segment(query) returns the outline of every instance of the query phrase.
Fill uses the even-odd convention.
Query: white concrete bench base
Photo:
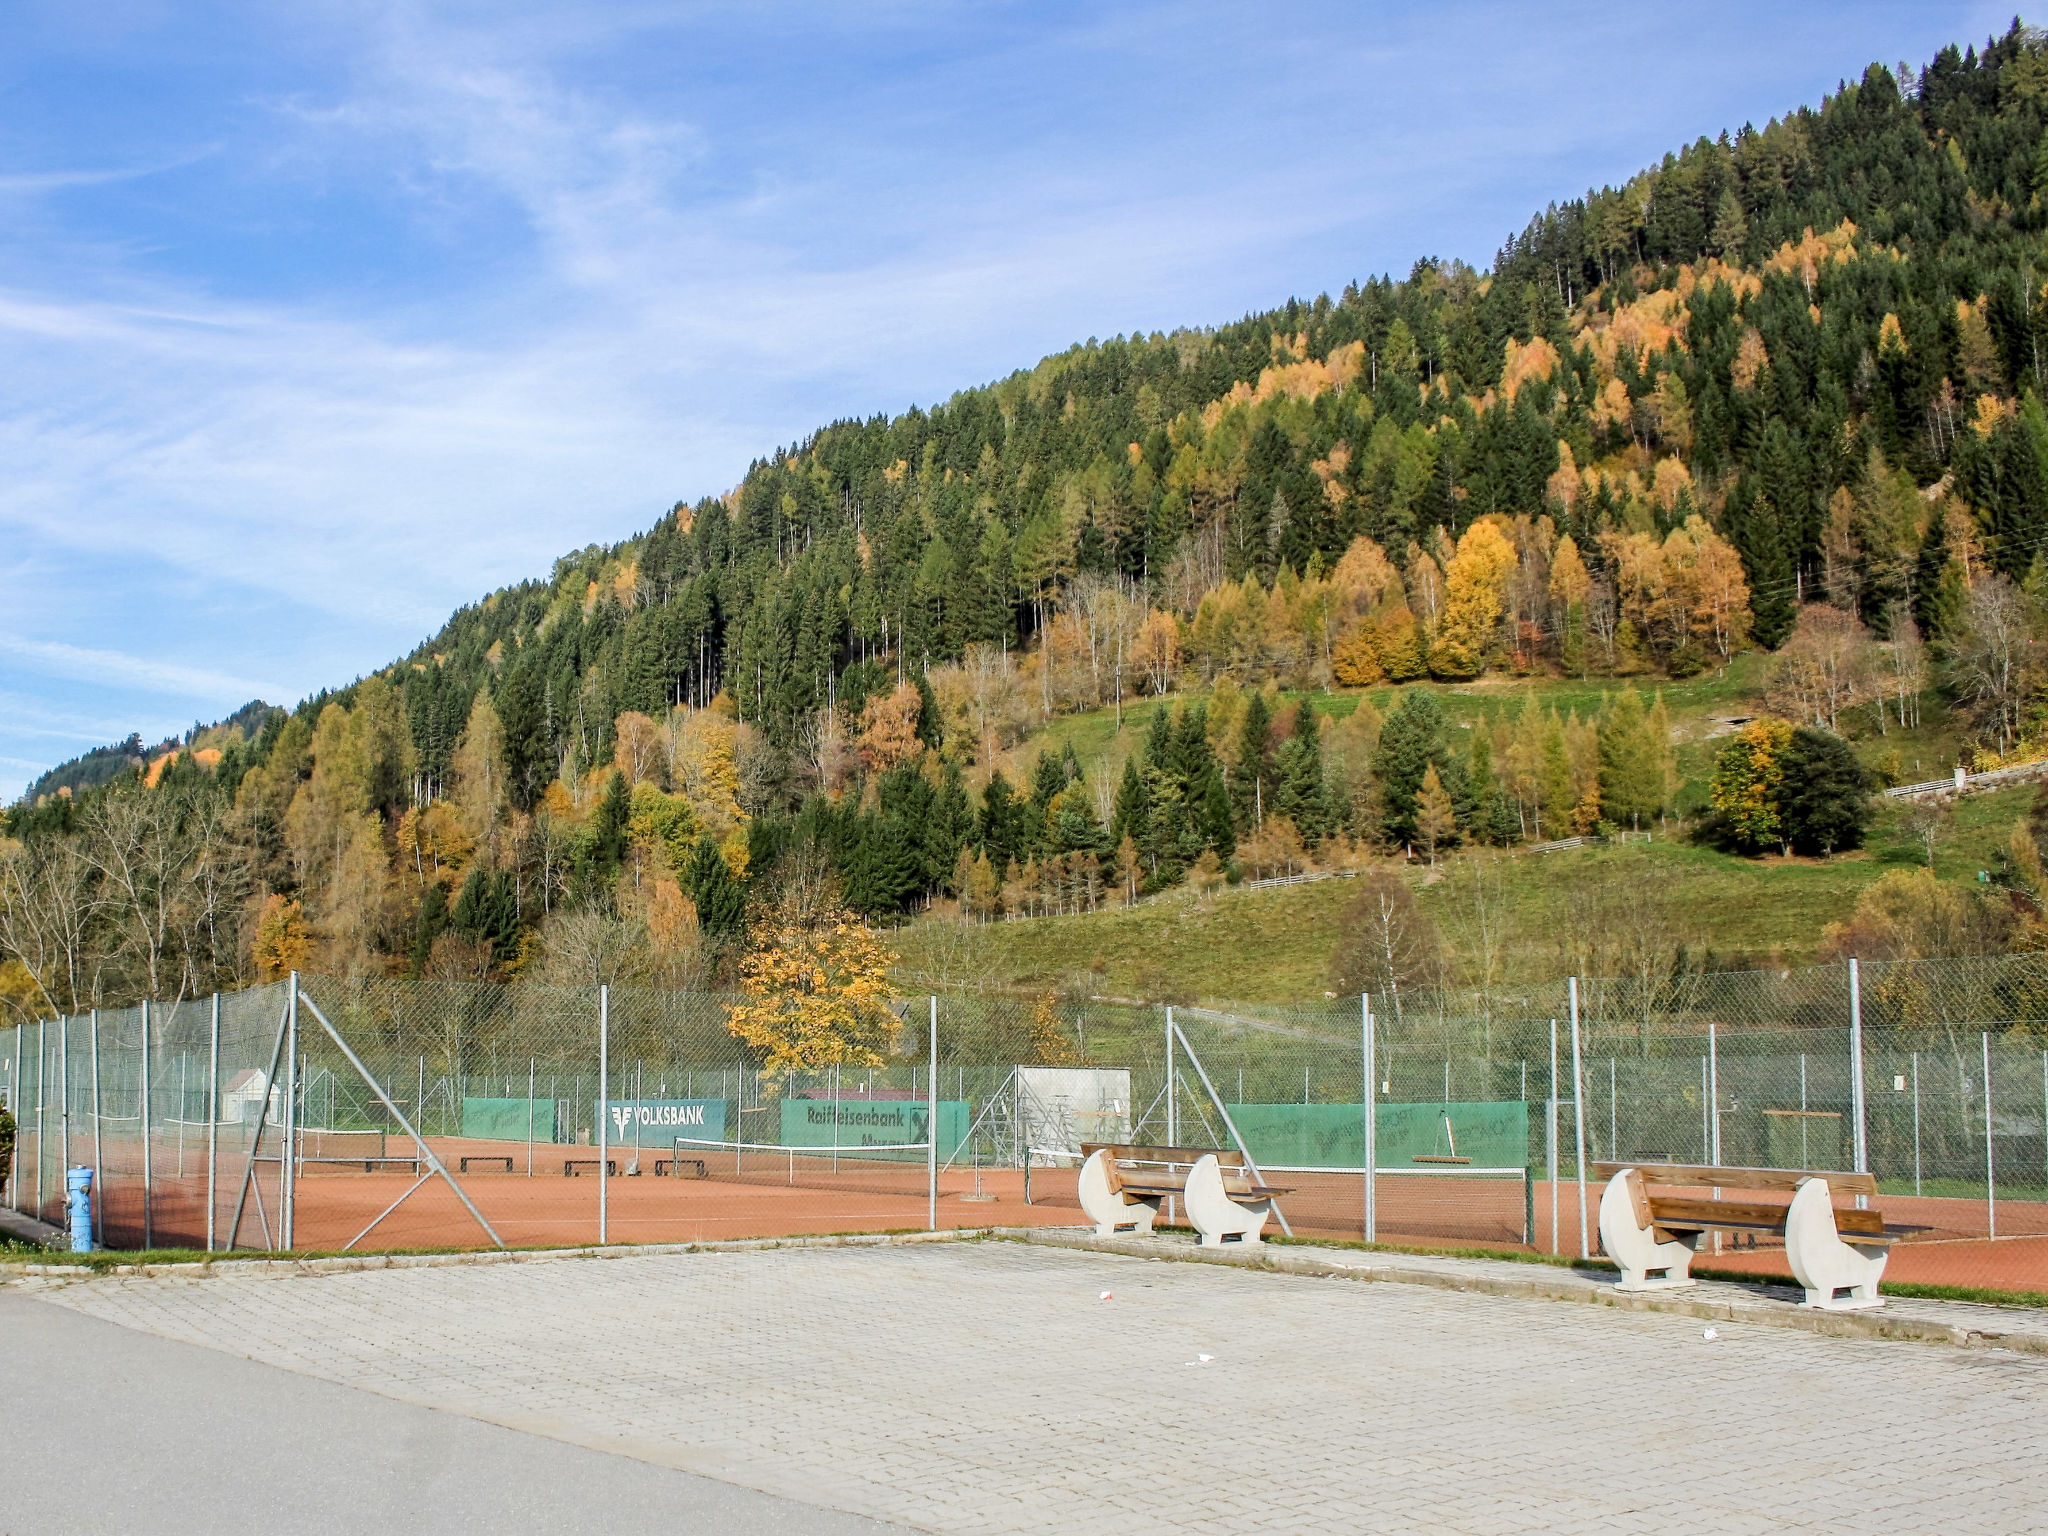
[[[1652,1291],[1691,1287],[1698,1283],[1688,1273],[1697,1239],[1657,1243],[1651,1230],[1638,1222],[1628,1182],[1631,1170],[1624,1170],[1611,1177],[1601,1196],[1598,1227],[1602,1248],[1622,1271],[1617,1291]]]
[[[1213,1154],[1203,1156],[1191,1167],[1183,1194],[1188,1220],[1199,1230],[1199,1246],[1219,1247],[1232,1240],[1257,1246],[1261,1241],[1261,1231],[1272,1210],[1271,1198],[1248,1201],[1235,1200],[1226,1190],[1218,1159]]]
[[[1087,1158],[1080,1169],[1078,1181],[1079,1198],[1083,1211],[1095,1225],[1095,1235],[1105,1238],[1115,1236],[1121,1231],[1150,1236],[1161,1204],[1161,1199],[1137,1196],[1112,1188],[1106,1152],[1098,1150]]]
[[[1877,1289],[1888,1258],[1888,1248],[1853,1245],[1838,1234],[1827,1180],[1819,1178],[1800,1180],[1788,1210],[1785,1237],[1788,1263],[1805,1292],[1804,1306],[1824,1310],[1866,1310],[1885,1305]],[[1848,1290],[1848,1296],[1837,1298],[1837,1290]]]

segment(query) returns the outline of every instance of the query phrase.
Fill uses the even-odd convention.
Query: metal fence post
[[[1988,1237],[1996,1239],[1995,1173],[1993,1133],[1993,1103],[1991,1061],[1989,1050],[1989,1031],[1980,1036],[1982,1048],[1984,1123],[1985,1137],[1985,1163],[1987,1186],[1987,1217]]]
[[[218,992],[211,996],[209,1033],[208,1117],[206,1191],[207,1207],[205,1237],[207,1252],[214,1251],[216,1238],[217,1202],[216,1180],[219,1107],[220,1027],[220,998]]]
[[[300,1153],[299,1096],[299,975],[293,970],[288,983],[285,1068],[283,1160],[281,1165],[280,1222],[280,1241],[284,1250],[291,1251],[295,1245],[295,1210],[296,1178]]]
[[[1173,1008],[1170,1004],[1165,1009],[1166,1121],[1168,1146],[1177,1146],[1177,1106]],[[1170,1226],[1175,1221],[1175,1198],[1169,1194],[1167,1201],[1167,1221]]]
[[[1557,1091],[1558,1058],[1557,1022],[1553,1017],[1549,1022],[1549,1073],[1546,1112],[1546,1137],[1547,1181],[1550,1187],[1550,1206],[1552,1254],[1561,1253],[1559,1224],[1560,1208],[1558,1171],[1559,1099]]]
[[[1919,1052],[1913,1052],[1911,1058],[1915,1197],[1922,1195],[1921,1108],[1919,1063]]]
[[[1378,1084],[1375,1033],[1368,994],[1361,993],[1362,1066],[1363,1198],[1363,1240],[1368,1243],[1376,1242],[1376,1116]]]
[[[153,1175],[151,1103],[152,1081],[150,1049],[150,1003],[145,999],[141,1005],[141,1097],[143,1244],[145,1249],[153,1248]]]
[[[44,1182],[43,1167],[46,1160],[46,1135],[45,1120],[47,1047],[45,1021],[38,1019],[37,1081],[36,1102],[36,1182],[35,1213],[39,1219],[44,1215]]]
[[[529,1057],[529,1075],[527,1145],[527,1173],[530,1180],[533,1175],[533,1157],[535,1106],[535,1058]]]
[[[1720,1166],[1722,1162],[1719,1114],[1717,1030],[1715,1022],[1711,1018],[1708,1022],[1708,1114],[1708,1148],[1710,1165]]]
[[[938,1128],[938,1013],[936,994],[929,998],[929,1056],[930,1060],[927,1094],[928,1117],[927,1128],[928,1230],[937,1231],[936,1203],[937,1170],[936,1147]],[[835,1143],[838,1138],[835,1129]]]
[[[1579,996],[1578,977],[1569,978],[1570,1028],[1574,1094],[1575,1148],[1581,1258],[1590,1258],[1590,1235],[1588,1229],[1588,1202],[1586,1182]]]
[[[598,1215],[598,1241],[601,1246],[608,1243],[608,1150],[609,1088],[608,1065],[609,1004],[608,985],[601,985],[599,1019],[599,1071],[597,1157],[596,1171],[599,1190]]]
[[[93,1122],[94,1166],[94,1187],[92,1191],[92,1230],[95,1247],[104,1246],[105,1165],[103,1155],[101,1082],[97,1008],[92,1012],[90,1068]]]
[[[28,1106],[20,1101],[20,1051],[27,1042],[29,1031],[22,1023],[14,1025],[14,1075],[8,1078],[8,1110],[14,1111],[14,1156],[8,1165],[8,1194],[14,1198],[14,1208],[20,1211],[20,1113]],[[2044,1081],[2048,1081],[2048,1064],[2041,1068]],[[37,1147],[37,1153],[41,1154],[41,1147]],[[37,1067],[37,1073],[41,1073],[41,1067]]]
[[[69,1140],[70,1118],[68,1027],[69,1017],[65,1016],[60,1019],[59,1041],[60,1059],[59,1083],[60,1179],[66,1175],[71,1164]]]
[[[1864,1081],[1863,1036],[1860,1002],[1860,972],[1858,958],[1852,957],[1848,961],[1851,1020],[1850,1057],[1852,1099],[1854,1171],[1865,1174],[1869,1171],[1866,1098]],[[1858,1195],[1856,1203],[1858,1209],[1867,1208],[1867,1196]]]

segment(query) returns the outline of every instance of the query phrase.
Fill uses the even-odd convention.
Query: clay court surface
[[[736,1182],[726,1169],[686,1162],[682,1179],[654,1172],[670,1149],[612,1149],[618,1174],[608,1180],[608,1237],[614,1243],[666,1243],[923,1229],[928,1221],[923,1161],[806,1171],[793,1186],[768,1168]],[[509,1247],[590,1245],[598,1240],[596,1150],[585,1146],[537,1144],[515,1143],[432,1137],[429,1142]],[[1552,1245],[1550,1186],[1538,1180],[1526,1197],[1520,1179],[1394,1175],[1379,1179],[1379,1236],[1383,1242],[1437,1248],[1579,1250],[1578,1186],[1564,1182],[1557,1189],[1558,1241]],[[2000,1201],[1998,1240],[1986,1240],[1987,1214],[1983,1201],[1884,1195],[1873,1201],[1890,1221],[1929,1229],[1893,1251],[1887,1280],[2048,1292],[2048,1203]],[[936,1218],[941,1229],[1076,1225],[1082,1223],[1073,1168],[1035,1168],[1029,1205],[1019,1169],[942,1171]],[[309,1164],[298,1188],[295,1239],[300,1250],[338,1251],[416,1183],[412,1167]],[[444,1183],[430,1178],[356,1245],[366,1251],[490,1246],[489,1240]],[[1355,1175],[1295,1174],[1275,1178],[1295,1190],[1281,1205],[1302,1236],[1353,1239],[1361,1235],[1360,1185]],[[158,1247],[204,1245],[204,1184],[163,1168],[155,1192],[154,1238]],[[1739,1249],[1727,1238],[1719,1251],[1703,1248],[1700,1267],[1787,1276],[1782,1244]],[[118,1183],[104,1213],[106,1239],[115,1246],[140,1246],[142,1234],[135,1180]],[[269,1164],[260,1206],[252,1197],[241,1214],[240,1245],[261,1248],[276,1214],[275,1164]],[[223,1160],[217,1229],[223,1240],[233,1223],[240,1169]],[[1588,1226],[1596,1225],[1599,1187],[1588,1184]],[[1534,1244],[1523,1243],[1528,1215],[1534,1218]]]
[[[620,1458],[622,1490],[633,1463],[694,1473],[808,1504],[937,1532],[1632,1531],[1675,1523],[1706,1531],[2036,1531],[2048,1499],[2048,1359],[1727,1323],[1710,1342],[1692,1317],[1137,1259],[1003,1242],[939,1242],[886,1247],[714,1252],[303,1274],[105,1277],[35,1290],[19,1286],[0,1312],[0,1345],[54,1307],[153,1336],[137,1359],[166,1340]],[[323,1462],[298,1529],[368,1530],[360,1511],[448,1497],[428,1457],[365,1463],[361,1499]],[[228,1425],[193,1441],[191,1477],[288,1496],[292,1458],[269,1460]],[[127,1478],[128,1460],[175,1422],[94,1447],[95,1484],[129,1488],[133,1516],[106,1529],[151,1529],[148,1481]],[[16,1401],[68,1387],[59,1376],[13,1387]],[[315,1404],[301,1424],[316,1437],[325,1422]]]

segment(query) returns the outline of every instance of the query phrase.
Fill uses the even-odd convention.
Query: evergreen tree
[[[1254,691],[1248,699],[1236,746],[1236,762],[1231,784],[1235,825],[1241,830],[1251,830],[1261,823],[1274,789],[1272,759],[1271,716],[1263,694]]]
[[[450,926],[464,938],[490,946],[497,964],[507,964],[518,954],[520,931],[517,892],[510,872],[488,869],[481,860],[470,866],[450,917]]]
[[[1759,494],[1739,523],[1737,545],[1749,584],[1753,636],[1765,649],[1776,649],[1790,634],[1796,619],[1796,588],[1792,561],[1788,553],[1784,528],[1770,498]]]
[[[977,841],[990,858],[999,879],[1007,875],[1010,865],[1024,855],[1025,847],[1026,809],[1016,801],[1011,785],[1000,770],[995,770],[984,789],[976,830]]]
[[[1328,831],[1329,816],[1318,715],[1306,700],[1298,711],[1295,731],[1274,755],[1275,790],[1273,803],[1278,814],[1291,818],[1306,845],[1314,847]]]
[[[423,894],[411,959],[410,973],[415,979],[423,975],[434,941],[449,924],[449,908],[444,888],[437,882],[429,882]]]
[[[1823,855],[1859,847],[1872,815],[1872,779],[1847,742],[1831,733],[1810,727],[1795,728],[1781,758],[1782,774],[1777,791],[1782,835],[1800,852]]]
[[[1113,842],[1120,842],[1127,836],[1135,838],[1142,834],[1149,821],[1149,805],[1138,757],[1134,756],[1126,759],[1113,808],[1110,835]]]
[[[720,941],[736,936],[743,930],[745,921],[745,896],[716,842],[707,834],[697,843],[685,875],[685,882],[697,910],[700,930],[707,939]]]
[[[1382,831],[1391,843],[1408,844],[1417,840],[1417,804],[1426,774],[1435,767],[1440,790],[1445,790],[1445,775],[1449,764],[1446,721],[1436,695],[1422,688],[1408,691],[1383,725],[1373,767],[1387,812]]]

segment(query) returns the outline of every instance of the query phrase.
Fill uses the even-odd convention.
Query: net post
[[[927,1145],[928,1230],[936,1231],[938,1226],[936,1213],[937,1187],[936,1143],[938,1124],[938,1014],[937,999],[935,993],[929,997],[929,1051]],[[837,1107],[835,1103],[835,1144],[838,1139],[836,1128]]]
[[[608,1053],[609,1031],[609,986],[601,983],[599,991],[599,1068],[597,1160],[596,1171],[599,1191],[598,1212],[598,1239],[600,1246],[608,1244],[608,1114],[609,1070]]]
[[[210,1002],[208,1117],[206,1189],[207,1207],[205,1235],[207,1252],[214,1252],[216,1237],[216,1198],[220,1047],[220,996],[215,991]]]
[[[93,1115],[94,1164],[95,1170],[92,1194],[92,1228],[95,1247],[104,1246],[104,1189],[105,1167],[102,1148],[102,1107],[99,1041],[96,1008],[92,1014],[90,1069]]]
[[[1582,1091],[1581,1037],[1578,977],[1569,977],[1570,1030],[1573,1081],[1575,1152],[1581,1258],[1590,1258],[1590,1242],[1588,1228],[1588,1204],[1585,1164],[1585,1142]]]
[[[1361,1015],[1362,1118],[1363,1240],[1368,1243],[1376,1243],[1376,1105],[1378,1082],[1373,1022],[1368,994],[1361,992]]]

